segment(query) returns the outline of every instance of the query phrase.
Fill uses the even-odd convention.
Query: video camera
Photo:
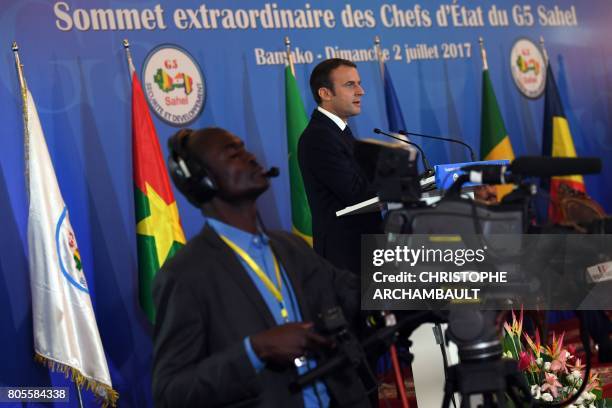
[[[459,175],[437,204],[431,206],[422,204],[413,198],[407,201],[401,199],[405,194],[394,196],[402,202],[401,208],[388,211],[385,222],[385,232],[389,238],[401,234],[475,234],[490,237],[500,234],[543,234],[576,233],[573,229],[557,225],[541,226],[535,225],[533,197],[537,194],[537,186],[528,182],[531,177],[547,178],[578,174],[593,174],[601,172],[601,160],[597,158],[566,158],[522,157],[515,160],[509,165],[478,165],[462,167],[464,174]],[[443,406],[449,406],[451,397],[455,392],[460,392],[464,401],[474,394],[483,394],[484,406],[505,406],[505,392],[517,406],[532,404],[531,395],[522,376],[518,371],[515,362],[501,359],[502,349],[495,327],[496,312],[460,307],[449,310],[447,337],[457,344],[461,363],[448,369]],[[462,194],[462,187],[466,182],[495,185],[515,183],[518,187],[497,205],[491,205],[480,203]],[[610,219],[587,223],[585,229],[589,232],[607,233]],[[590,360],[587,329],[581,326],[582,337],[588,360]],[[568,403],[576,399],[583,391],[584,385]],[[588,361],[586,379],[590,369],[590,361]]]
[[[428,205],[421,201],[421,189],[414,150],[377,143],[360,142],[356,147],[356,157],[363,160],[363,170],[377,189],[380,202],[395,204],[385,217],[385,232],[388,239],[404,234],[476,234],[487,237],[503,234],[554,233],[566,233],[570,230],[564,226],[538,226],[534,224],[534,209],[533,198],[538,192],[537,185],[528,182],[532,177],[549,178],[555,176],[600,173],[601,161],[597,158],[560,158],[526,157],[517,158],[509,165],[475,165],[462,168],[463,172],[435,205]],[[446,337],[458,345],[460,363],[447,369],[443,406],[448,406],[455,391],[462,395],[462,406],[469,406],[470,395],[482,394],[485,407],[505,406],[505,395],[511,398],[516,406],[530,406],[534,403],[526,383],[513,360],[501,360],[502,350],[495,323],[498,313],[493,310],[481,310],[475,307],[456,307],[444,312],[427,311],[397,312],[397,323],[380,328],[360,345],[345,347],[341,353],[318,366],[317,373],[311,372],[307,382],[312,381],[328,369],[354,361],[352,349],[364,350],[376,343],[393,341],[409,337],[413,330],[424,322],[448,322]],[[497,205],[487,205],[465,196],[461,188],[467,182],[494,185],[512,183],[518,186]],[[590,370],[590,349],[588,345],[588,332],[581,322],[581,334],[587,357],[586,377]],[[610,222],[600,221],[585,228],[588,232],[609,232]],[[583,381],[582,387],[566,404],[571,403],[581,394],[587,381]]]

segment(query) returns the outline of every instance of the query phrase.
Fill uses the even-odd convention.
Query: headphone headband
[[[217,190],[216,186],[208,174],[203,164],[190,153],[188,145],[189,139],[194,132],[192,129],[185,128],[178,131],[168,139],[168,145],[170,152],[168,159],[168,165],[172,179],[178,189],[189,201],[193,205],[199,208],[205,202],[209,200],[216,194]]]

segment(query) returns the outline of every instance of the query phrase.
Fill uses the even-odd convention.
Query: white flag
[[[28,239],[30,276],[33,318],[34,346],[37,360],[47,364],[52,370],[61,371],[71,376],[78,386],[84,385],[102,399],[105,405],[115,405],[118,395],[112,388],[112,384],[85,277],[75,236],[69,220],[68,212],[60,191],[32,95],[27,89],[24,93],[24,119],[27,181],[29,193]]]

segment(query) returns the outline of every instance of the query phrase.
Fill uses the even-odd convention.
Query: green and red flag
[[[483,73],[482,98],[481,125],[480,152],[480,160],[514,160],[514,153],[512,147],[500,110],[491,81],[488,68],[485,66]],[[513,189],[512,185],[498,185],[496,189],[497,196],[499,200]]]
[[[547,69],[545,95],[545,108],[544,113],[543,136],[542,155],[553,157],[577,157],[576,151],[574,145],[573,140],[560,98],[558,90],[550,64],[547,64]],[[558,194],[561,184],[565,184],[576,190],[584,192],[585,188],[583,177],[580,175],[573,175],[569,176],[563,176],[553,177],[549,180],[544,181],[544,188],[549,187],[551,200],[548,210],[548,217],[550,222],[556,223],[560,221],[561,217],[561,213],[558,204]]]
[[[178,249],[184,245],[186,241],[180,221],[178,210],[166,169],[159,142],[148,108],[142,88],[135,72],[131,66],[132,84],[132,144],[135,209],[139,278],[139,298],[141,306],[147,317],[153,323],[155,319],[155,310],[152,297],[152,285],[154,277],[166,260],[173,256]]]
[[[292,231],[303,238],[312,246],[312,223],[311,214],[306,195],[303,181],[299,166],[297,150],[299,138],[306,127],[308,123],[308,119],[296,80],[289,64],[285,69],[286,122],[287,132],[287,141],[290,181],[291,208],[292,216]]]

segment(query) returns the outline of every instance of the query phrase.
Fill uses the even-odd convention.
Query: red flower
[[[519,369],[523,371],[528,369],[532,364],[535,364],[535,360],[533,355],[534,354],[523,351],[522,350],[519,354],[519,360],[518,365]]]

